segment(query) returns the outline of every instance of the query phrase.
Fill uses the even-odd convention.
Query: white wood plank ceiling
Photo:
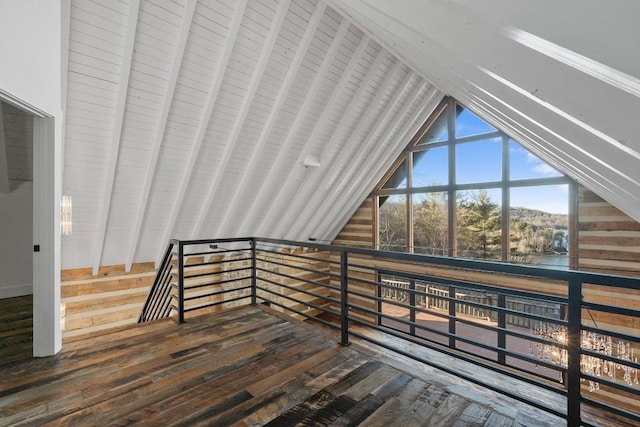
[[[266,236],[305,240],[312,236],[320,240],[331,240],[444,95],[349,19],[321,0],[70,0],[68,62],[66,70],[66,102],[63,192],[73,197],[73,235],[63,238],[62,268],[94,267],[157,261],[170,238],[186,239],[243,236]]]
[[[398,2],[383,0],[328,0],[335,8],[358,23],[364,30],[376,35],[380,43],[391,47],[424,77],[495,126],[508,133],[531,151],[640,222],[640,57],[640,2],[633,0],[610,2],[598,0],[531,1],[523,0],[405,0]]]

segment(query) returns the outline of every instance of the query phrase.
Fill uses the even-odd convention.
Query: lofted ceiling
[[[248,236],[331,239],[362,200],[362,190],[373,186],[443,96],[431,83],[334,8],[318,0],[142,0],[121,1],[70,0],[68,12],[68,64],[63,72],[64,146],[63,194],[73,197],[73,235],[63,237],[62,268],[108,265],[158,261],[170,238],[185,239]]]
[[[331,241],[445,94],[451,95],[488,122],[511,135],[538,156],[640,221],[640,121],[640,27],[635,24],[640,8],[638,1],[567,0],[563,2],[512,0],[402,0],[138,0],[68,0],[62,26],[68,28],[63,45],[64,172],[62,193],[73,196],[73,235],[63,237],[62,268],[70,268],[158,261],[169,239],[257,236],[305,240],[310,237]]]
[[[532,1],[524,0],[405,0],[398,2],[383,0],[331,0],[335,7],[403,58],[417,71],[442,91],[452,96],[491,124],[507,133],[548,163],[601,196],[640,222],[640,27],[637,23],[640,12],[640,2],[633,0],[610,2],[599,0]]]

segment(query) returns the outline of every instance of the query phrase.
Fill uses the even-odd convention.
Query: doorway
[[[33,317],[32,304],[33,282],[33,115],[6,102],[0,102],[0,241],[8,243],[0,245],[0,305],[2,313],[0,320],[0,353],[3,361],[17,360],[32,353],[32,331]]]
[[[61,139],[60,126],[56,126],[58,120],[31,105],[0,91],[0,106],[2,119],[0,149],[0,234],[4,242],[0,251],[0,298],[18,297],[32,295],[33,356],[44,356],[56,354],[61,347],[60,302],[60,213],[61,173]]]

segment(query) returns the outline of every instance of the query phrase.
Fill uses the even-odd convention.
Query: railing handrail
[[[580,381],[590,375],[580,373],[580,363],[582,355],[589,355],[589,350],[581,350],[581,332],[598,328],[582,326],[582,310],[590,305],[602,307],[591,302],[584,302],[582,296],[583,284],[640,290],[640,278],[527,265],[519,265],[487,260],[479,260],[389,251],[269,238],[240,237],[236,238],[181,240],[172,240],[161,265],[161,271],[169,264],[173,247],[178,246],[178,280],[177,285],[178,321],[183,323],[185,311],[192,311],[199,307],[185,309],[185,291],[193,288],[185,286],[185,260],[191,256],[206,256],[210,254],[245,251],[250,250],[251,255],[242,259],[251,262],[251,266],[238,269],[224,270],[228,273],[251,269],[251,275],[193,287],[200,288],[210,285],[251,279],[250,286],[242,285],[241,290],[250,290],[250,295],[244,296],[235,294],[227,302],[251,298],[251,303],[255,305],[258,298],[266,301],[264,296],[257,295],[259,274],[263,274],[268,270],[257,266],[258,256],[258,245],[268,245],[271,253],[273,248],[289,248],[305,247],[334,254],[326,260],[311,260],[332,265],[324,273],[329,281],[340,281],[340,287],[328,284],[328,290],[341,290],[339,299],[324,296],[328,303],[340,303],[340,316],[341,343],[348,346],[350,334],[362,337],[359,333],[352,334],[349,330],[349,323],[360,322],[349,313],[354,307],[368,312],[349,301],[350,294],[360,298],[367,297],[360,292],[349,290],[349,282],[359,282],[369,285],[371,280],[349,275],[349,268],[373,270],[378,274],[395,275],[414,283],[409,289],[399,288],[409,296],[416,312],[416,297],[425,293],[416,288],[415,281],[425,281],[448,287],[456,292],[458,288],[497,293],[500,302],[494,306],[471,302],[469,304],[488,310],[492,308],[497,317],[498,346],[484,346],[497,349],[498,363],[505,364],[505,354],[523,360],[529,358],[507,352],[505,343],[507,315],[529,318],[534,321],[553,320],[566,327],[568,337],[567,343],[557,346],[568,351],[568,363],[566,367],[553,367],[567,376],[563,391],[568,401],[566,417],[569,425],[580,425],[580,400],[591,401],[582,397]],[[475,272],[517,276],[529,279],[566,283],[566,292],[561,296],[557,294],[513,288],[505,288],[495,284],[478,283],[458,278],[450,278],[423,273],[397,270],[388,267],[388,261],[400,261],[406,265],[427,264],[459,270],[471,270]],[[506,307],[506,298],[510,295],[515,298],[545,300],[565,307],[560,311],[568,316],[563,319],[554,319],[533,313],[526,313]],[[249,242],[251,247],[236,250],[210,251],[187,253],[186,248],[191,246],[210,245]],[[446,299],[449,305],[448,318],[457,316],[455,306],[466,302],[455,294],[437,297]],[[449,326],[449,346],[455,350],[455,341],[467,342],[467,338],[456,337],[455,327]],[[271,294],[303,305],[302,300],[271,290]],[[610,306],[632,316],[640,311]],[[280,277],[289,280],[296,279],[293,275],[280,271]],[[273,303],[298,314],[306,315],[275,301]],[[315,292],[300,291],[306,295],[320,297]],[[305,282],[321,286],[321,282],[309,279]],[[525,334],[511,331],[511,335],[522,338]],[[614,407],[613,413],[624,414],[624,410]],[[315,272],[312,268],[300,267],[300,271]],[[415,318],[407,322],[415,331]],[[261,278],[266,283],[276,284],[273,279]],[[307,257],[291,253],[303,262]],[[373,286],[381,284],[383,279],[379,276]],[[307,307],[321,308],[313,303],[306,303]],[[160,271],[154,282],[153,289],[157,287]],[[209,295],[222,295],[226,291],[217,291]],[[223,302],[207,303],[206,307],[223,303]],[[278,266],[287,267],[286,261],[282,261]],[[379,305],[383,298],[373,298]],[[205,266],[210,264],[205,262],[195,266]],[[618,336],[630,337],[626,334],[617,333]],[[632,361],[630,366],[637,367],[637,363]],[[350,263],[355,258],[360,264]],[[331,314],[338,314],[331,310],[325,310]],[[536,337],[533,341],[544,341]]]

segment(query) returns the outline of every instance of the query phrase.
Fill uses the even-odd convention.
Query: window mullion
[[[501,257],[502,261],[509,261],[510,249],[510,188],[509,184],[510,178],[510,162],[509,139],[505,134],[502,137],[502,210],[501,214],[502,216],[501,227],[502,231],[501,242]]]
[[[456,108],[455,100],[451,97],[447,110],[448,142],[448,183],[449,187],[448,194],[448,242],[447,255],[451,257],[456,256],[457,252],[457,235],[456,230],[457,226],[456,217],[456,185],[455,132]]]

